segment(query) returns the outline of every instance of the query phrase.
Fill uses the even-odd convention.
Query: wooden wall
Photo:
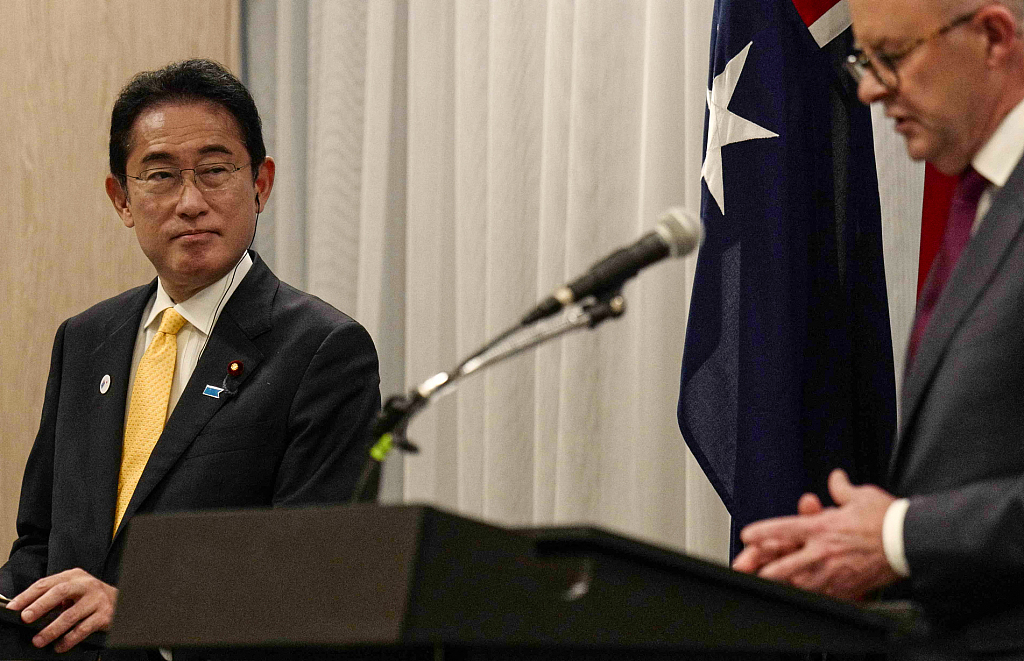
[[[15,520],[22,473],[38,424],[54,331],[62,320],[96,302],[152,278],[155,273],[138,248],[133,232],[122,225],[104,192],[110,112],[118,90],[134,73],[193,56],[211,57],[239,73],[239,0],[173,0],[169,2],[118,0],[3,0],[0,12],[0,173],[0,436],[0,558],[5,559],[15,535]]]

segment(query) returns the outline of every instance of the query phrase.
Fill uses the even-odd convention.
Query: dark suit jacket
[[[978,617],[1007,621],[992,631],[1015,632],[1013,645],[1024,645],[1024,613],[1012,615],[1024,606],[1024,161],[1020,162],[1007,183],[993,198],[993,205],[966,248],[943,291],[903,387],[901,431],[892,458],[889,487],[898,495],[911,497],[904,532],[905,548],[911,572],[911,596],[939,616],[948,616],[960,624]],[[985,636],[996,649],[1001,645],[995,633]]]
[[[149,460],[125,514],[126,522],[136,513],[344,502],[349,498],[367,454],[369,426],[380,404],[378,362],[371,338],[359,324],[322,301],[282,283],[253,252],[254,264],[225,306],[206,347]],[[18,535],[8,562],[0,570],[0,592],[12,597],[40,577],[78,566],[109,583],[117,585],[126,524],[111,538],[131,360],[142,313],[156,286],[156,281],[100,303],[61,324],[55,339],[40,428],[26,466],[17,521]],[[221,386],[230,360],[242,360],[245,370],[233,385],[237,394],[215,398],[202,394],[206,385]],[[108,392],[102,394],[98,386],[104,374],[111,376]]]

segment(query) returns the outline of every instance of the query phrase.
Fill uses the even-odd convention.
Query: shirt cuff
[[[896,499],[888,508],[884,516],[882,531],[883,550],[890,565],[895,572],[905,578],[911,576],[905,552],[903,531],[906,514],[910,504],[909,499]]]

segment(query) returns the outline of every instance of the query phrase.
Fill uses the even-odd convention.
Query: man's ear
[[[120,181],[113,174],[108,174],[105,181],[105,185],[106,191],[116,211],[121,218],[125,226],[129,228],[133,227],[135,223],[128,203],[127,194]]]
[[[987,53],[989,60],[998,63],[1003,63],[1018,46],[1018,31],[1020,27],[1014,14],[1007,7],[997,4],[992,4],[978,9],[978,17],[981,22],[988,41]]]
[[[268,156],[260,166],[257,175],[254,185],[256,189],[258,203],[257,212],[262,211],[265,207],[269,198],[274,182],[276,165],[273,159]]]

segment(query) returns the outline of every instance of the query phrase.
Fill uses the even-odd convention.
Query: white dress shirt
[[[1004,186],[1024,154],[1024,102],[1021,102],[1004,118],[990,138],[972,159],[971,166],[989,182],[979,201],[972,229],[972,236],[991,207],[994,195]],[[906,514],[910,504],[909,500],[904,498],[896,501],[889,506],[883,519],[883,547],[887,560],[897,574],[907,577],[911,574],[905,552],[903,531]]]
[[[237,265],[220,279],[198,292],[182,303],[175,304],[159,280],[157,288],[143,312],[134,350],[128,387],[131,394],[138,367],[146,349],[156,336],[164,309],[172,308],[187,320],[177,335],[177,350],[175,366],[167,412],[169,417],[191,376],[220,314],[230,298],[252,266],[252,261],[247,251]],[[131,398],[129,394],[125,409],[126,422]]]

